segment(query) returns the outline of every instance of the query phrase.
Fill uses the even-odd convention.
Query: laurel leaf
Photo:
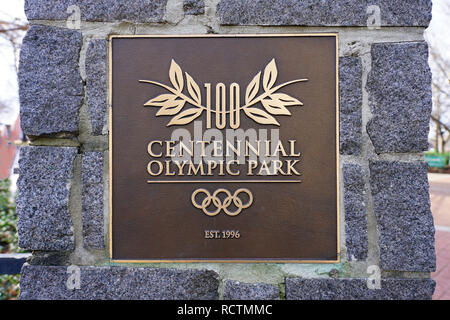
[[[176,125],[182,125],[187,124],[191,122],[195,119],[200,116],[203,110],[202,108],[191,108],[189,109],[184,111],[177,115],[173,118],[171,120],[167,125],[167,126]]]
[[[252,100],[254,99],[257,94],[259,90],[260,77],[261,73],[260,71],[252,80],[249,84],[246,89],[245,102],[247,104]]]
[[[171,103],[171,101],[175,100],[176,96],[177,95],[169,94],[162,94],[150,100],[148,100],[145,104],[144,102],[144,106],[150,106],[159,107],[163,106],[167,103]]]
[[[179,99],[177,100],[173,100],[167,103],[161,107],[156,114],[156,116],[174,115],[180,112],[185,104],[185,100],[181,100]]]
[[[189,93],[191,97],[197,104],[201,105],[201,94],[199,86],[197,84],[190,75],[186,72],[185,71],[187,83],[187,88]]]
[[[169,78],[172,84],[177,91],[180,92],[183,90],[184,83],[182,71],[178,64],[172,59],[171,64],[169,70]]]
[[[297,99],[290,96],[286,94],[282,93],[275,93],[270,96],[273,100],[277,100],[281,102],[284,106],[288,107],[289,106],[293,106],[298,105],[302,106],[303,104],[302,102]]]
[[[276,64],[274,59],[272,59],[266,67],[264,71],[263,80],[263,87],[265,91],[267,91],[271,89],[275,82],[277,78],[278,71],[277,70]]]
[[[247,116],[256,122],[260,124],[271,124],[279,126],[280,125],[275,118],[264,111],[260,109],[256,108],[243,108],[244,111]]]
[[[261,102],[266,111],[274,115],[291,115],[290,111],[284,106],[280,100],[268,99],[263,99]]]

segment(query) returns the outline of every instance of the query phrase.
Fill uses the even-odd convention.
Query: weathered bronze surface
[[[331,262],[339,260],[337,157],[338,128],[337,91],[337,34],[318,35],[252,36],[111,36],[110,47],[111,150],[111,226],[110,231],[111,259],[119,261],[241,261]],[[206,164],[204,174],[178,175],[171,158],[167,156],[166,147],[175,129],[187,129],[195,140],[194,121],[201,121],[203,133],[209,126],[225,134],[227,129],[268,129],[279,129],[279,137],[287,156],[282,158],[283,170],[274,175],[248,175],[248,163],[230,165],[231,172],[241,171],[236,176],[225,171],[222,176],[216,167],[208,176]],[[294,167],[301,175],[286,171],[286,162],[299,160]],[[226,102],[221,104],[222,95],[217,96],[222,88]],[[268,93],[260,102],[256,101],[264,92]],[[281,89],[271,92],[277,86],[286,83]],[[158,161],[163,166],[160,174]],[[252,88],[258,79],[258,88]],[[209,196],[211,201],[202,201]]]

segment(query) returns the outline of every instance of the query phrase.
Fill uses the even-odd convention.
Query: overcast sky
[[[450,58],[450,0],[433,0],[433,4],[432,19],[429,26],[425,32],[426,36],[426,40],[442,54],[448,61]]]
[[[0,104],[6,104],[8,108],[0,108],[0,123],[9,124],[14,123],[19,111],[17,81],[14,65],[14,58],[13,51],[10,45],[7,41],[0,37]],[[433,0],[433,18],[426,33],[427,40],[450,62],[450,6],[446,5],[450,0]],[[23,10],[24,0],[0,0],[0,21],[13,21],[16,19],[27,21]]]
[[[0,123],[6,124],[10,124],[14,123],[19,111],[17,78],[14,63],[14,55],[12,47],[6,39],[0,37]],[[24,21],[27,21],[23,10],[24,0],[0,0],[0,21],[6,21],[11,22],[17,19]],[[2,104],[7,107],[2,108]]]

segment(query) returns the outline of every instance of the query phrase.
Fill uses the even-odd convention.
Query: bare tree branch
[[[0,20],[0,36],[8,41],[12,48],[15,60],[14,66],[17,72],[17,64],[19,52],[21,44],[21,39],[24,33],[29,27],[27,23],[16,20],[14,21],[4,21]]]
[[[450,98],[450,93],[447,92],[443,89],[435,82],[433,80],[433,83],[432,83],[435,89],[439,91],[441,93]]]
[[[434,121],[445,129],[450,133],[450,127],[449,127],[445,124],[441,122],[438,118],[433,115],[431,115],[432,120]]]

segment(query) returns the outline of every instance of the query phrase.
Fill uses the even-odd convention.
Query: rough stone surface
[[[96,299],[106,299],[141,300],[147,299],[156,300],[202,300],[218,298],[218,276],[215,272],[206,270],[186,270],[142,268],[108,267],[80,267],[80,289],[70,289],[66,286],[69,276],[75,273],[68,273],[67,267],[59,266],[33,266],[25,264],[22,269],[21,276],[21,287],[20,298],[24,300],[33,299],[59,299],[63,300]]]
[[[205,5],[204,0],[184,0],[183,3],[184,13],[187,15],[197,15],[204,14],[205,12]]]
[[[86,94],[93,135],[101,135],[106,123],[107,103],[106,62],[106,40],[101,39],[97,39],[89,42],[88,48],[86,54]]]
[[[33,250],[74,250],[73,230],[69,210],[69,200],[74,159],[77,153],[77,148],[51,147],[20,147],[17,208],[18,222],[19,246],[24,249]]]
[[[431,279],[381,279],[381,289],[370,289],[368,288],[366,279],[314,279],[286,278],[286,298],[290,300],[387,300],[431,300],[435,287],[435,281]]]
[[[82,38],[80,32],[48,26],[32,25],[23,40],[21,50],[19,72],[20,112],[21,124],[24,134],[35,136],[59,133],[73,133],[78,131],[78,112],[83,100],[83,87],[79,69],[79,55],[82,43]]]
[[[369,93],[369,102],[373,113],[373,117],[368,124],[367,130],[377,153],[390,152],[420,152],[428,149],[428,137],[430,116],[432,107],[431,90],[431,73],[428,64],[428,50],[426,42],[414,42],[410,43],[381,43],[372,45],[372,68],[369,74],[366,88]]]
[[[403,1],[381,0],[325,0],[319,1],[311,0],[222,0],[218,5],[218,11],[221,23],[227,25],[293,25],[316,26],[367,26],[367,20],[371,22],[374,11],[367,9],[372,5],[378,5],[381,15],[381,26],[428,26],[431,16],[431,0],[411,0],[407,2]]]
[[[346,155],[359,155],[361,151],[362,135],[362,112],[361,108],[362,104],[362,68],[361,59],[356,57],[343,57],[339,59],[339,86],[340,122],[340,153]]]
[[[366,207],[364,185],[364,173],[360,165],[348,164],[343,166],[344,194],[345,220],[345,228],[346,240],[347,256],[348,260],[365,260],[367,257],[368,249],[367,226]]]
[[[82,213],[83,235],[83,242],[85,248],[103,249],[105,247],[104,242],[104,230],[103,197],[103,152],[85,152],[82,157]]]
[[[427,164],[423,162],[398,162],[376,161],[370,163],[370,181],[375,213],[377,221],[378,235],[378,241],[380,252],[380,260],[381,268],[385,270],[414,271],[435,271],[435,265],[434,228],[433,219],[430,209],[429,187],[427,179]]]
[[[277,286],[268,284],[260,283],[244,283],[236,281],[231,281],[229,280],[225,282],[224,295],[224,299],[229,300],[275,300],[280,298],[279,290]]]
[[[125,21],[143,23],[163,21],[167,0],[25,0],[25,12],[28,20],[65,20],[70,17],[74,17],[75,13],[73,9],[68,9],[69,6],[76,5],[80,8],[81,21],[98,21],[102,22]]]

